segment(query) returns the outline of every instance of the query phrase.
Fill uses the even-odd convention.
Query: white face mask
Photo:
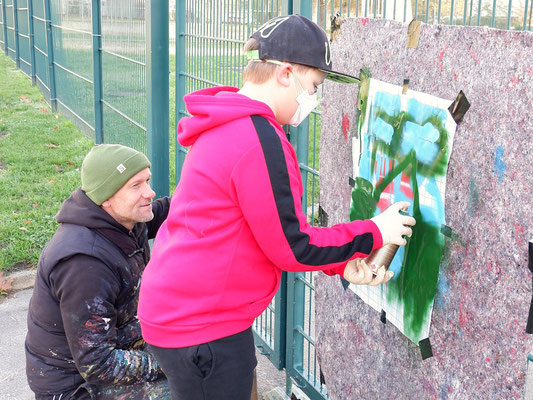
[[[293,73],[294,78],[301,91],[296,100],[299,105],[296,111],[288,123],[293,127],[297,127],[301,122],[305,120],[310,113],[320,104],[317,93],[316,91],[313,95],[309,94],[308,90],[304,90],[300,82]]]

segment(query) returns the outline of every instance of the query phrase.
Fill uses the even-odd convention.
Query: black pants
[[[257,364],[252,329],[250,328],[237,334],[203,344],[188,347],[171,349],[151,346],[151,351],[155,356],[167,377],[173,400],[250,400],[253,382],[254,369]]]

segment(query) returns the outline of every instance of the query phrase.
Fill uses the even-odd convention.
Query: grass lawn
[[[31,85],[31,80],[15,67],[14,62],[0,53],[0,194],[0,271],[18,269],[36,264],[42,248],[51,237],[56,228],[55,215],[60,208],[61,204],[80,183],[80,169],[83,158],[92,146],[92,141],[79,132],[73,123],[60,115],[52,112],[37,87]]]

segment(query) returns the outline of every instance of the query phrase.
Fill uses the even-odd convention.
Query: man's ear
[[[101,205],[101,207],[105,209],[106,208],[110,208],[111,206],[111,204],[109,200],[105,200]]]
[[[276,70],[276,78],[279,84],[285,87],[289,87],[291,83],[291,75],[293,70],[293,66],[289,63],[285,63]]]

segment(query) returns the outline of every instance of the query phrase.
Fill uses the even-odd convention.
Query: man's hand
[[[385,283],[391,279],[393,275],[393,271],[386,271],[385,267],[378,268],[373,265],[372,268],[365,263],[364,259],[355,259],[348,262],[344,271],[343,278],[349,282],[355,284],[365,284],[370,286],[374,286]],[[376,271],[372,270],[376,269]]]
[[[381,233],[383,241],[383,245],[392,244],[403,246],[406,244],[406,240],[403,236],[411,237],[412,233],[410,226],[414,226],[416,222],[414,218],[410,216],[401,214],[399,210],[405,210],[410,206],[410,202],[396,202],[380,214],[370,219],[378,226]]]

